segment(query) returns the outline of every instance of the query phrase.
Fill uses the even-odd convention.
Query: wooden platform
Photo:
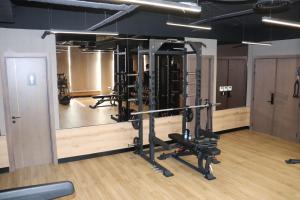
[[[0,175],[0,189],[4,188],[22,186],[33,184],[47,183],[52,181],[69,180],[73,181],[76,188],[76,196],[66,199],[135,199],[139,200],[154,199],[194,199],[200,200],[204,199],[221,200],[293,200],[300,199],[300,165],[288,165],[284,163],[284,159],[296,157],[300,159],[300,145],[288,142],[269,136],[248,131],[242,131],[229,134],[221,135],[220,147],[222,154],[219,158],[222,163],[213,167],[217,180],[208,181],[192,170],[172,159],[160,162],[173,172],[175,176],[167,178],[156,172],[144,160],[130,152],[87,160],[57,165],[42,166],[24,169],[10,174],[4,174]],[[192,156],[186,159],[196,162]]]

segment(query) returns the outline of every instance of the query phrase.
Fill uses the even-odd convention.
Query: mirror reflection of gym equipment
[[[92,44],[85,41],[57,41],[58,86],[60,119],[60,129],[72,128],[129,121],[131,120],[130,113],[137,110],[137,53],[136,55],[137,42],[127,41],[111,40],[111,50],[101,50],[101,43]],[[157,56],[156,73],[156,87],[155,87],[157,102],[156,109],[180,107],[182,100],[182,72],[181,70],[182,62],[178,56],[174,55],[162,55]],[[149,72],[148,55],[144,55],[143,59],[145,63],[143,67],[143,99],[145,109],[148,109],[149,83]],[[160,113],[159,116],[166,116],[179,115],[179,111]],[[100,50],[91,50],[91,45],[98,45]],[[70,47],[62,43],[71,43]]]

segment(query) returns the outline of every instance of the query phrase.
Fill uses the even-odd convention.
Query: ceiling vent
[[[290,6],[291,2],[292,1],[286,0],[258,0],[256,4],[254,6],[254,10],[257,12],[263,13],[276,12],[280,12],[288,10]]]

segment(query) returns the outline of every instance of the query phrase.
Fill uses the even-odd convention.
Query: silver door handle
[[[18,117],[12,116],[12,119],[15,119],[13,120],[18,119],[22,117]]]

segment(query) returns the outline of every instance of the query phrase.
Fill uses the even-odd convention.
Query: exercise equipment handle
[[[274,93],[271,93],[270,98],[270,99],[271,100],[267,101],[268,102],[272,105],[274,104]]]

